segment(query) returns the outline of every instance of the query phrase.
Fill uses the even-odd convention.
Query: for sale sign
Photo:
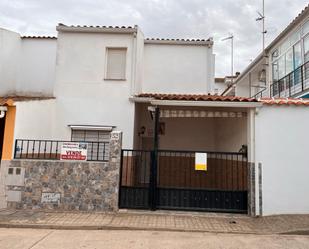
[[[86,143],[67,142],[63,143],[61,147],[61,151],[60,160],[71,160],[86,161],[87,159],[87,143]]]

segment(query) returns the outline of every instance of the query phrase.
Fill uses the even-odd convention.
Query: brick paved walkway
[[[145,211],[141,212],[133,211],[122,211],[118,213],[101,213],[95,212],[91,213],[79,212],[62,212],[30,210],[13,210],[5,209],[0,211],[0,227],[20,227],[66,229],[128,229],[178,231],[196,231],[211,232],[234,233],[250,233],[265,234],[294,233],[309,234],[309,215],[290,215],[272,216],[260,218],[252,218],[242,215],[217,214],[205,213],[156,212],[151,212]]]

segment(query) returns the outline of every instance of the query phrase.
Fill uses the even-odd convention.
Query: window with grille
[[[71,137],[71,141],[76,142],[87,142],[88,145],[87,150],[87,160],[92,161],[108,161],[109,151],[110,132],[106,131],[94,130],[77,130],[73,129],[72,132]]]
[[[106,79],[115,80],[125,80],[126,76],[126,57],[127,49],[125,48],[107,48],[107,53],[106,72],[106,76],[105,74]]]

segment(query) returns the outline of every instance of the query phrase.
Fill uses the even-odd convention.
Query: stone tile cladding
[[[12,190],[21,191],[21,202],[8,202],[8,207],[28,209],[36,209],[43,208],[60,210],[101,211],[118,211],[119,180],[121,153],[121,132],[111,137],[110,146],[109,162],[86,162],[35,160],[12,160],[6,163],[6,168],[13,167],[19,167],[24,168],[25,172],[24,177],[24,186],[6,186],[6,190]],[[60,201],[57,203],[43,203],[41,200],[43,192],[52,193],[60,193]]]

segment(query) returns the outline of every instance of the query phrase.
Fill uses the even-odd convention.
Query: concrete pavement
[[[0,248],[4,249],[93,249],[97,248],[122,249],[124,248],[129,249],[184,249],[205,249],[203,248],[212,249],[225,248],[234,249],[249,248],[256,249],[261,248],[274,249],[309,248],[309,236],[281,235],[265,235],[243,234],[221,234],[197,232],[196,233],[186,232],[143,231],[106,230],[102,231],[96,230],[55,230],[33,229],[10,229],[0,228]]]
[[[272,216],[257,218],[252,218],[245,215],[206,213],[183,212],[167,211],[158,211],[154,212],[148,211],[125,211],[121,210],[119,213],[77,212],[61,212],[37,210],[16,210],[4,209],[0,211],[0,227],[7,228],[30,228],[53,229],[96,230],[135,230],[168,231],[203,232],[226,233],[270,234],[309,234],[309,215],[288,215]]]

